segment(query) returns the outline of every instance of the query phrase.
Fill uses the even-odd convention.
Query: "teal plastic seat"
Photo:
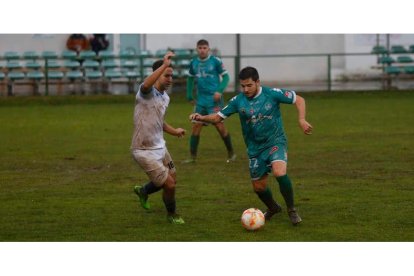
[[[118,65],[116,61],[112,59],[107,59],[109,60],[103,60],[101,64],[104,69],[113,68],[119,67],[118,66]]]
[[[409,56],[398,56],[397,58],[397,62],[402,63],[409,63],[414,62],[414,60]]]
[[[383,46],[374,46],[371,52],[373,54],[386,54],[388,53],[387,49]]]
[[[23,58],[26,59],[30,59],[34,61],[35,60],[39,58],[40,56],[40,54],[34,51],[25,51],[23,54]]]
[[[27,73],[27,78],[29,79],[36,80],[40,80],[44,78],[44,73],[39,71],[32,71]]]
[[[99,68],[99,62],[94,60],[85,60],[82,65],[82,67],[89,69],[94,69]]]
[[[152,66],[155,61],[155,60],[151,58],[152,59],[144,59],[143,63],[143,67],[152,67]]]
[[[13,60],[9,61],[8,61],[5,66],[8,70],[18,69],[22,68],[22,66],[19,61]]]
[[[25,66],[28,70],[29,69],[37,70],[41,68],[41,64],[39,62],[35,61],[29,61],[27,62],[26,62]]]
[[[190,60],[186,59],[182,59],[177,61],[177,66],[184,67],[188,67],[190,64]]]
[[[395,61],[392,57],[388,56],[382,56],[381,58],[380,56],[379,62],[382,64],[390,64],[395,62]]]
[[[69,50],[65,50],[64,52],[63,50],[61,54],[62,58],[69,60],[76,60],[78,55],[77,56],[77,52]]]
[[[70,71],[66,72],[66,78],[71,79],[69,80],[74,80],[83,78],[83,73],[81,71],[77,70],[72,70],[74,71]]]
[[[120,58],[125,59],[130,59],[135,57],[135,52],[131,50],[121,50],[119,54]]]
[[[414,53],[414,45],[410,45],[409,47],[409,51],[410,53]]]
[[[111,79],[118,78],[122,78],[122,73],[118,70],[109,69],[104,72],[105,79],[106,78]]]
[[[401,45],[393,45],[391,48],[391,53],[399,54],[402,53],[407,53],[408,51]]]
[[[12,81],[17,80],[21,80],[25,78],[25,74],[22,72],[9,72],[7,75],[9,79],[14,80]]]
[[[138,62],[135,60],[125,60],[121,61],[121,67],[129,68],[129,69],[138,67]]]
[[[50,61],[48,58],[47,63],[48,69],[57,69],[61,67],[60,63],[58,63],[60,62],[54,59],[50,59]],[[46,62],[45,65],[46,67]]]
[[[113,52],[109,50],[103,50],[98,53],[98,55],[102,60],[111,59],[115,58],[115,56],[114,52]]]
[[[404,67],[404,72],[407,74],[414,74],[414,66],[408,66]]]
[[[384,72],[390,75],[397,75],[401,73],[401,69],[399,67],[391,66],[387,66],[389,67],[385,67],[384,71],[386,71]]]
[[[58,57],[57,53],[54,51],[43,51],[41,55],[43,57],[41,58],[50,59],[57,59]]]
[[[126,71],[125,73],[124,71],[124,76],[129,79],[134,78],[138,78],[140,76],[139,72],[135,71]]]
[[[88,50],[84,51],[81,51],[79,54],[79,58],[82,59],[88,60],[95,59],[96,57],[96,53],[93,51]]]
[[[166,52],[167,54],[167,49],[160,49],[156,51],[155,56],[160,58],[165,56]]]
[[[63,66],[66,68],[71,69],[71,70],[80,68],[80,62],[73,60],[66,60],[63,62]]]
[[[151,52],[148,50],[141,50],[139,54],[139,55],[144,57],[148,57],[152,56]]]
[[[85,73],[85,77],[88,79],[97,79],[102,78],[102,72],[100,71],[86,71]]]
[[[50,79],[59,80],[63,79],[64,75],[63,72],[59,71],[48,71],[48,78]]]
[[[0,80],[4,80],[5,78],[5,73],[1,72],[0,73]]]
[[[20,54],[18,52],[12,51],[8,51],[4,53],[4,57],[7,61],[12,60],[16,60],[20,58]]]

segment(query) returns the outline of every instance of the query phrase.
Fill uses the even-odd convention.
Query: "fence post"
[[[48,70],[48,58],[45,58],[45,96],[48,96],[49,90],[49,85]]]
[[[328,65],[327,63],[328,70],[327,68],[328,72],[326,73],[328,73],[327,78],[328,76],[328,92],[331,92],[332,88],[331,79],[331,55],[329,54],[327,55],[327,59]]]
[[[234,88],[235,92],[237,92],[239,88],[239,81],[238,76],[240,69],[240,34],[236,34],[236,50],[235,65],[235,79],[234,84],[235,82],[235,86]]]

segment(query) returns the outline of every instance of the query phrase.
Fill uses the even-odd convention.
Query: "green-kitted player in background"
[[[189,72],[189,76],[187,80],[187,100],[196,106],[194,112],[204,115],[213,114],[221,110],[223,106],[223,99],[222,95],[228,85],[229,79],[228,73],[225,69],[222,60],[210,54],[209,42],[203,39],[197,42],[197,57],[193,58],[190,64]],[[190,138],[190,150],[191,158],[183,162],[192,164],[196,160],[201,131],[204,124],[199,122],[193,121],[191,137]],[[236,159],[233,149],[230,135],[222,122],[213,123],[222,138],[227,150],[227,163]],[[193,97],[194,80],[197,80],[197,99]]]
[[[252,67],[246,67],[240,71],[239,76],[242,92],[230,100],[227,106],[217,113],[205,116],[196,113],[190,115],[190,120],[215,123],[220,122],[235,113],[239,114],[244,139],[247,149],[249,160],[250,175],[254,190],[260,199],[268,208],[265,213],[265,219],[268,220],[275,214],[282,210],[281,206],[277,204],[273,197],[270,189],[267,185],[267,177],[271,170],[279,184],[280,191],[285,201],[289,217],[293,225],[296,225],[302,221],[295,207],[292,184],[287,174],[287,142],[283,127],[279,105],[282,104],[295,104],[298,111],[299,124],[306,135],[312,134],[312,127],[306,120],[306,113],[305,100],[293,91],[289,90],[265,87],[260,85],[259,75],[256,69]]]

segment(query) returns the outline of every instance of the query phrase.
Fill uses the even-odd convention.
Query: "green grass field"
[[[204,127],[200,143],[200,157],[196,165],[180,164],[188,155],[188,137],[180,139],[166,135],[167,144],[175,162],[178,174],[177,207],[187,224],[181,226],[169,225],[159,192],[151,197],[152,211],[141,210],[132,186],[148,181],[146,176],[132,159],[129,150],[132,128],[133,96],[48,97],[38,98],[26,97],[0,98],[0,241],[414,241],[414,150],[414,130],[411,125],[414,120],[414,92],[386,92],[306,93],[308,120],[315,128],[312,136],[303,135],[297,123],[296,108],[284,104],[282,109],[289,145],[289,159],[288,172],[294,184],[295,197],[303,222],[298,228],[291,225],[285,211],[277,215],[258,232],[246,232],[240,224],[241,212],[250,207],[265,208],[253,191],[250,183],[247,158],[237,115],[226,120],[238,158],[235,163],[226,164],[224,145],[213,127]],[[185,100],[182,92],[172,95],[167,120],[173,126],[186,128],[189,134],[191,127],[187,118],[193,109]],[[275,180],[271,177],[270,186],[278,201],[283,202]]]

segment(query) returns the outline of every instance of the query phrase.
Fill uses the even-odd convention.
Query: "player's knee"
[[[175,189],[176,185],[176,179],[170,176],[169,176],[164,184],[164,187],[169,190],[171,190]]]
[[[286,169],[278,169],[273,171],[273,175],[276,177],[278,177],[282,176],[286,174]]]

